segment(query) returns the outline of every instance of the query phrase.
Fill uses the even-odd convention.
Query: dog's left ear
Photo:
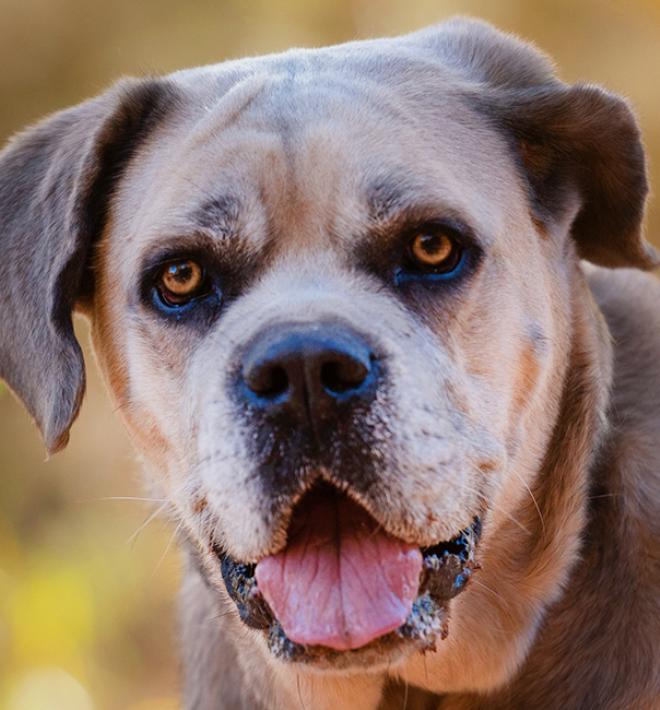
[[[39,427],[50,453],[65,447],[70,427],[79,410],[85,387],[83,355],[72,330],[72,311],[76,303],[88,297],[92,286],[87,256],[105,223],[112,193],[131,156],[171,105],[174,91],[163,80],[143,80],[125,80],[101,96],[50,117],[16,137],[0,154],[0,299],[0,375],[25,405]]]
[[[634,115],[625,101],[597,87],[586,85],[569,86],[555,81],[544,86],[519,89],[503,89],[490,98],[490,110],[510,137],[528,182],[532,208],[540,222],[555,219],[566,205],[571,195],[577,195],[580,205],[571,230],[580,257],[607,267],[627,266],[649,269],[660,265],[659,256],[643,237],[644,208],[648,189],[644,151]]]
[[[529,188],[532,209],[541,224],[561,219],[577,197],[579,208],[571,230],[580,257],[606,267],[627,266],[648,269],[660,265],[660,258],[642,236],[645,201],[648,190],[644,152],[635,117],[625,101],[597,87],[585,85],[568,86],[557,78],[552,62],[535,47],[486,23],[468,18],[455,18],[437,26],[411,35],[410,40],[438,58],[464,79],[463,90],[470,101],[510,142]]]

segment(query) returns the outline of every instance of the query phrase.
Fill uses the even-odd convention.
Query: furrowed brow
[[[392,177],[376,181],[369,185],[366,191],[366,199],[370,221],[378,223],[386,222],[400,212],[413,201],[414,189],[404,181]]]
[[[210,232],[219,236],[227,236],[237,231],[240,205],[238,198],[228,195],[221,195],[206,202],[193,211],[189,218],[191,225],[204,232]]]
[[[367,215],[372,227],[377,231],[395,229],[411,224],[444,219],[464,222],[461,213],[451,203],[432,193],[428,188],[416,183],[409,179],[392,177],[372,183],[366,190]]]

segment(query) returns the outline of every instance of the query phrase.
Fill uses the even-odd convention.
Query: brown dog
[[[538,51],[479,22],[456,20],[413,35],[232,62],[155,79],[123,82],[103,95],[54,116],[19,136],[0,154],[0,294],[4,308],[0,334],[0,373],[32,412],[51,453],[63,448],[83,395],[85,370],[70,318],[76,308],[90,317],[98,360],[151,481],[171,503],[172,516],[181,524],[188,561],[182,602],[187,708],[375,708],[381,705],[457,708],[657,708],[660,688],[660,285],[640,272],[659,263],[640,235],[647,186],[643,151],[633,115],[625,102],[595,87],[563,85]]]

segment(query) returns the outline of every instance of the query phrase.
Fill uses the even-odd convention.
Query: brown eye
[[[201,266],[195,261],[186,259],[167,264],[161,272],[158,281],[159,289],[164,300],[174,305],[180,305],[199,295],[204,284],[204,274]]]
[[[415,263],[419,266],[436,270],[449,270],[454,268],[460,255],[460,249],[454,240],[446,232],[433,230],[417,232],[410,241],[410,254]]]

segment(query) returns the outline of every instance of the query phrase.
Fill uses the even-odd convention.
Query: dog
[[[181,607],[185,707],[200,710],[223,708],[440,708],[444,709],[660,708],[660,286],[650,271],[660,260],[641,233],[647,190],[645,158],[635,118],[627,102],[593,85],[565,85],[540,51],[479,21],[459,18],[406,36],[227,62],[153,78],[122,81],[98,97],[56,114],[15,137],[0,154],[0,298],[0,374],[36,420],[50,454],[65,447],[86,386],[83,359],[71,325],[74,311],[89,317],[97,362],[144,467],[147,483],[167,499],[181,533],[185,562]]]

